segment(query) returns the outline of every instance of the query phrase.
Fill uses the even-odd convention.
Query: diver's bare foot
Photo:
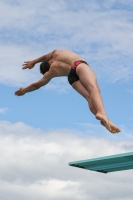
[[[98,112],[96,115],[96,119],[100,120],[100,122],[101,120],[103,124],[101,125],[104,125],[107,129],[108,130],[111,132],[111,127],[109,121],[109,120],[106,114],[100,113]]]
[[[109,120],[109,122],[111,129],[111,133],[115,133],[114,134],[119,132],[122,131]],[[105,125],[103,121],[102,120],[101,123],[104,127]]]

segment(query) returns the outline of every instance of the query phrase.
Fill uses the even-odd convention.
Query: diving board
[[[88,170],[97,171],[97,172],[106,173],[118,171],[133,169],[133,152],[129,152],[129,153],[120,154],[97,158],[84,160],[72,162],[69,163],[69,167],[70,166],[76,167]]]

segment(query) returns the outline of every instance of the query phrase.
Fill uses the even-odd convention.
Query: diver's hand
[[[25,61],[23,65],[21,66],[23,66],[22,69],[28,69],[26,68],[30,69],[33,68],[36,63],[33,61]]]
[[[25,92],[24,88],[21,88],[15,92],[16,97],[17,96],[21,96],[25,94]]]

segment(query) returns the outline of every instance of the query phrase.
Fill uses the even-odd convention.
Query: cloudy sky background
[[[21,1],[17,0],[0,0],[0,91],[1,89],[0,98],[0,200],[32,199],[67,200],[73,199],[80,200],[100,200],[98,199],[120,200],[124,199],[129,200],[133,199],[133,170],[107,174],[107,175],[74,168],[67,166],[70,161],[85,159],[133,151],[133,116],[132,112],[133,108],[133,69],[132,65],[133,61],[133,0],[95,0],[91,1],[85,0],[62,0],[54,1],[40,0],[36,1],[26,0]],[[122,132],[116,135],[111,134],[105,130],[88,110],[87,102],[77,93],[72,89],[65,77],[53,79],[47,86],[35,92],[26,94],[22,97],[18,97],[14,96],[14,92],[20,87],[24,87],[41,78],[38,68],[39,64],[33,69],[23,71],[21,67],[24,61],[34,59],[53,50],[54,49],[68,49],[77,53],[84,57],[96,73],[103,97],[106,110],[111,120],[121,128]]]

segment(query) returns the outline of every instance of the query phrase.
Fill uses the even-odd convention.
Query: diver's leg
[[[90,110],[95,116],[97,112],[91,100],[89,92],[87,90],[80,81],[80,80],[76,81],[72,84],[72,86],[73,88],[87,100]]]
[[[107,115],[106,114],[103,103],[102,98],[100,92],[99,86],[98,86],[96,77],[94,73],[90,67],[85,64],[80,64],[76,69],[77,75],[78,75],[81,82],[87,90],[89,92],[92,103],[94,106],[96,110],[96,117],[97,119],[102,121],[102,122],[106,127],[109,131],[115,133],[120,131],[120,129],[111,123],[110,122]]]

